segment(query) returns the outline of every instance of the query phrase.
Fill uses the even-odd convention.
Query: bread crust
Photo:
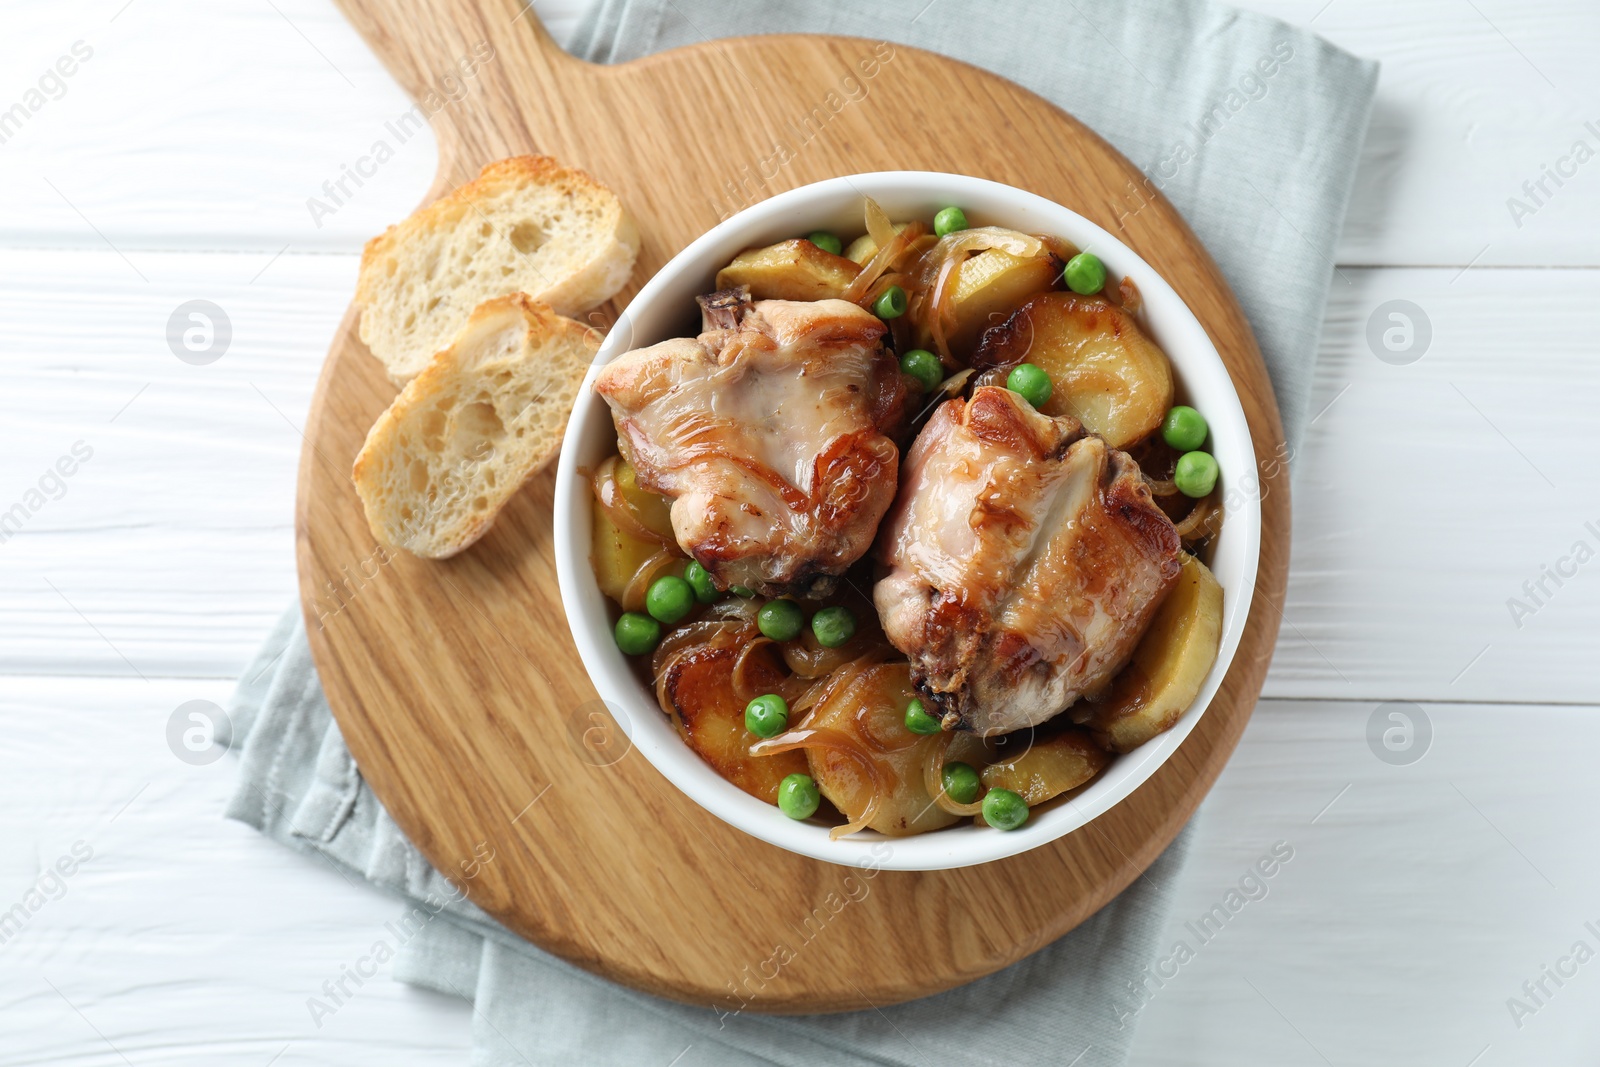
[[[578,316],[610,300],[627,283],[637,256],[640,235],[615,194],[582,170],[563,165],[552,157],[527,155],[498,160],[485,167],[476,179],[431,203],[365,244],[354,298],[361,307],[360,336],[398,385],[410,380],[462,328],[472,310],[485,300],[519,291],[565,315]]]
[[[425,558],[442,559],[458,554],[486,533],[501,509],[525,480],[548,465],[559,452],[567,417],[600,341],[599,331],[556,313],[552,308],[519,292],[482,302],[473,312],[452,345],[436,353],[427,367],[412,379],[372,427],[351,471],[372,535],[382,543]]]

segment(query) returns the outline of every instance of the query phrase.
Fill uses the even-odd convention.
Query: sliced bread
[[[577,316],[609,300],[626,284],[638,252],[639,235],[614,193],[584,173],[544,156],[517,156],[485,166],[478,178],[421,210],[367,243],[362,258],[355,300],[361,305],[360,336],[398,384],[405,382],[425,368],[435,353],[448,346],[480,302],[520,291],[566,315]]]
[[[473,311],[459,335],[410,382],[371,429],[351,473],[372,533],[381,542],[426,558],[443,559],[462,551],[485,533],[504,504],[529,476],[543,468],[557,455],[573,401],[598,348],[600,333],[518,293],[486,301]]]

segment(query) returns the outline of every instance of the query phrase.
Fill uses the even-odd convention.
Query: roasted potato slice
[[[853,821],[863,814],[877,790],[873,779],[890,784],[868,826],[888,836],[907,836],[951,825],[958,819],[935,805],[924,784],[923,766],[930,752],[944,743],[940,735],[916,735],[905,728],[905,707],[915,695],[906,663],[872,666],[820,704],[805,720],[804,727],[837,739],[840,745],[808,749],[812,774],[822,794]]]
[[[860,266],[864,266],[878,250],[878,246],[870,234],[864,234],[851,242],[844,251],[844,256]],[[910,223],[903,222],[894,224],[895,233],[903,232]]]
[[[1070,730],[1037,742],[1018,755],[992,764],[982,770],[981,778],[986,788],[1004,788],[1017,793],[1031,807],[1087,783],[1103,769],[1110,757],[1083,730]]]
[[[1208,568],[1193,556],[1184,555],[1178,581],[1163,603],[1127,666],[1118,674],[1107,697],[1096,705],[1088,725],[1101,745],[1114,752],[1128,752],[1173,726],[1194,700],[1218,655],[1222,622],[1223,592]]]
[[[595,492],[619,514],[615,516],[597,501],[594,508],[591,535],[591,558],[598,585],[606,597],[623,604],[624,610],[641,610],[643,592],[636,588],[629,597],[630,586],[648,561],[665,553],[680,558],[677,572],[682,573],[682,554],[675,542],[670,519],[670,504],[665,498],[646,489],[638,483],[635,470],[625,461],[618,459],[597,471]]]
[[[648,529],[660,535],[670,544],[675,541],[670,515],[670,501],[665,497],[646,489],[638,483],[635,469],[625,461],[618,461],[614,480],[622,496],[639,522]]]
[[[1002,324],[987,333],[973,355],[972,364],[981,369],[1010,367],[1023,362],[1033,363],[1050,375],[1055,390],[1042,410],[1049,415],[1071,414],[1114,448],[1125,448],[1156,431],[1174,399],[1171,366],[1162,351],[1144,335],[1130,314],[1099,296],[1086,297],[1070,292],[1050,292],[1029,299]]]
[[[593,510],[591,557],[595,576],[601,592],[611,600],[621,603],[628,585],[646,562],[663,551],[661,544],[637,537],[619,528],[603,508],[595,506]]]
[[[806,239],[793,239],[769,246],[744,251],[718,273],[715,283],[718,290],[747,285],[753,299],[775,299],[808,301],[839,297],[860,270],[860,266],[845,257],[831,254]]]
[[[732,673],[739,649],[704,646],[680,656],[667,670],[665,689],[674,712],[674,725],[687,744],[720,775],[744,791],[768,803],[776,804],[779,783],[790,773],[807,773],[808,767],[804,753],[796,751],[753,757],[748,750],[758,739],[745,728],[744,703],[733,691]],[[753,669],[747,665],[746,679],[760,685],[760,671],[770,670],[776,683],[780,673],[764,664]]]
[[[991,248],[970,257],[957,266],[950,299],[956,326],[947,339],[953,354],[961,359],[977,345],[985,331],[1004,322],[1029,298],[1048,291],[1063,269],[1060,261],[1050,254],[1030,257],[1017,256],[1002,250]]]

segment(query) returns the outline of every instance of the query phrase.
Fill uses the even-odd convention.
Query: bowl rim
[[[585,670],[619,729],[658,772],[707,811],[761,841],[824,862],[877,869],[940,870],[987,863],[1031,850],[1076,831],[1127,799],[1180,747],[1211,703],[1231,666],[1248,618],[1259,564],[1261,512],[1254,446],[1243,408],[1221,356],[1191,309],[1152,267],[1108,231],[1066,207],[1037,194],[984,178],[932,171],[877,171],[830,178],[776,194],[725,218],[674,255],[645,283],[607,334],[575,399],[557,469],[554,503],[555,559],[563,609]],[[599,418],[611,426],[609,410],[593,391],[600,368],[635,345],[636,323],[659,310],[656,304],[693,277],[707,277],[741,249],[780,238],[756,234],[809,232],[829,201],[847,197],[858,212],[865,196],[962,205],[971,215],[1032,232],[1056,234],[1100,256],[1112,277],[1130,277],[1145,299],[1139,321],[1171,361],[1175,375],[1212,427],[1212,449],[1231,487],[1224,495],[1225,521],[1217,552],[1228,547],[1230,580],[1224,583],[1223,628],[1218,656],[1197,697],[1172,729],[1113,761],[1093,782],[1010,833],[961,824],[911,837],[889,838],[869,830],[832,842],[822,824],[793,820],[722,778],[683,742],[614,644],[610,617],[593,575],[588,546],[592,511],[585,478],[578,473]],[[681,310],[660,312],[666,322],[690,318],[691,300]],[[644,340],[650,344],[674,335],[671,330]]]

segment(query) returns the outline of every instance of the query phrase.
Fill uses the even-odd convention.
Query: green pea
[[[1181,452],[1198,449],[1204,442],[1208,432],[1207,422],[1196,409],[1182,404],[1171,408],[1164,419],[1161,428],[1163,440],[1171,447]]]
[[[934,232],[939,237],[944,237],[951,233],[968,228],[968,221],[962,209],[956,206],[948,206],[939,211],[934,217]]]
[[[981,782],[977,771],[967,763],[957,761],[944,764],[941,773],[941,780],[944,791],[949,798],[959,804],[969,804],[976,799],[981,787]]]
[[[1022,797],[1013,791],[1001,788],[996,788],[988,791],[982,802],[982,815],[989,826],[1006,831],[1013,830],[1023,825],[1028,819],[1029,809]]]
[[[1040,408],[1052,397],[1053,385],[1047,373],[1036,365],[1029,363],[1021,363],[1012,369],[1005,380],[1007,388],[1019,394],[1035,408]]]
[[[904,721],[908,730],[915,734],[922,735],[931,735],[939,732],[941,728],[940,720],[928,712],[920,699],[914,698],[909,702],[905,713]]]
[[[660,624],[648,615],[636,612],[626,612],[621,615],[615,625],[614,634],[617,645],[625,655],[643,655],[652,651],[658,643],[662,633]]]
[[[788,706],[783,698],[776,694],[765,694],[750,701],[745,710],[745,725],[749,732],[763,739],[771,738],[783,732],[787,728],[788,714]]]
[[[833,255],[840,255],[843,248],[842,240],[832,232],[818,230],[809,234],[807,239],[822,250]]]
[[[848,642],[856,634],[857,624],[854,615],[849,608],[842,606],[831,606],[814,613],[811,622],[813,633],[820,644],[828,648],[837,648]]]
[[[752,598],[756,595],[754,591],[742,585],[733,585],[729,587],[729,592],[736,596],[747,599]]]
[[[817,785],[811,776],[801,773],[787,775],[780,783],[777,795],[777,804],[782,813],[792,819],[801,820],[811,817],[817,810],[820,803],[820,795]]]
[[[890,285],[876,300],[873,307],[874,312],[879,318],[887,320],[897,318],[905,313],[907,306],[907,296],[904,289],[897,285]]]
[[[1175,485],[1184,495],[1197,499],[1208,495],[1214,487],[1219,475],[1219,467],[1214,457],[1206,451],[1188,451],[1177,460],[1173,478]]]
[[[1098,293],[1104,288],[1107,278],[1107,272],[1101,260],[1093,253],[1083,252],[1071,258],[1065,266],[1064,279],[1071,290],[1082,295],[1092,295]]]
[[[697,561],[691,561],[686,568],[684,578],[693,591],[697,601],[703,604],[708,604],[717,600],[720,594],[716,588],[708,571]]]
[[[938,357],[926,349],[910,349],[900,357],[900,365],[902,372],[914,378],[925,393],[937,387],[944,379],[944,368]]]
[[[757,618],[758,627],[763,635],[775,641],[785,641],[798,637],[804,625],[804,612],[793,600],[770,600],[759,610]]]
[[[660,623],[671,624],[683,619],[692,609],[695,601],[694,589],[682,578],[668,575],[655,580],[646,592],[645,603],[647,612]]]

